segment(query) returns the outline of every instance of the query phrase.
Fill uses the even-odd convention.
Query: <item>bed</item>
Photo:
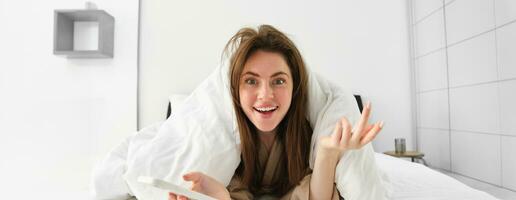
[[[465,199],[472,200],[490,200],[496,198],[485,192],[474,189],[449,176],[418,163],[416,163],[379,153],[375,153],[376,162],[385,177],[387,187],[390,192],[391,199],[396,200],[403,200],[407,199],[416,200],[430,199],[451,200]],[[187,95],[181,94],[170,95],[166,119],[172,115],[174,109],[181,105]],[[360,95],[354,95],[359,107],[359,110],[362,111],[362,99]]]
[[[472,188],[451,177],[420,164],[382,154],[376,153],[375,155],[377,163],[380,169],[387,178],[390,188],[392,199],[400,200],[409,199],[459,199],[480,200],[497,199],[492,196],[484,192]]]

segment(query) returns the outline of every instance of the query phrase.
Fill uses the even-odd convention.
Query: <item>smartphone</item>
[[[176,194],[177,195],[182,195],[190,199],[195,200],[216,200],[215,198],[208,196],[204,194],[187,189],[175,184],[159,179],[158,179],[151,177],[145,176],[141,176],[139,177],[138,178],[138,182],[153,186],[157,188],[165,190]]]

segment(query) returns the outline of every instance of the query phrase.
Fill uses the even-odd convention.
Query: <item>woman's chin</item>
[[[275,130],[276,126],[272,127],[273,126],[256,126],[257,129],[261,132],[262,132],[266,133],[271,132]]]

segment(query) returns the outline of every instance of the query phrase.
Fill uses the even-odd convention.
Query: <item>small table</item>
[[[394,151],[385,151],[384,154],[396,157],[400,157],[411,158],[411,161],[414,162],[415,162],[416,159],[422,160],[424,165],[427,166],[426,161],[423,159],[424,155],[425,154],[417,151],[406,151],[403,153],[397,153]]]

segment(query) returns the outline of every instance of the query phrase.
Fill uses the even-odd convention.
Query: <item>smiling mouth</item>
[[[265,114],[271,113],[278,109],[280,107],[276,106],[274,107],[258,108],[254,107],[252,108],[256,111],[260,113]]]

